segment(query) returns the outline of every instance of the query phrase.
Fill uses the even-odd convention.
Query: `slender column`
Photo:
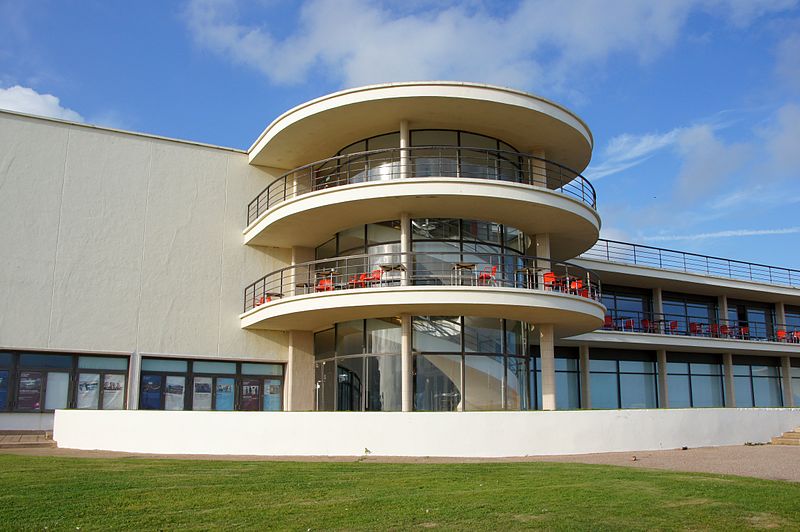
[[[413,380],[412,376],[413,368],[411,333],[411,316],[407,314],[402,314],[401,317],[401,372],[402,412],[409,412],[413,410]]]
[[[556,386],[554,356],[554,326],[550,324],[539,325],[540,341],[541,372],[542,394],[542,410],[556,410]]]
[[[315,376],[313,344],[313,333],[309,331],[289,331],[288,361],[285,379],[285,411],[309,411],[314,409],[315,387]]]
[[[591,409],[590,370],[590,349],[588,345],[584,344],[579,346],[580,360],[579,359],[580,371],[580,379],[581,407],[583,409]]]
[[[530,168],[531,176],[532,185],[547,188],[547,170],[545,161],[546,155],[544,150],[540,148],[534,148],[529,151],[537,159],[531,159],[531,166]]]
[[[736,407],[735,391],[734,384],[732,354],[730,353],[723,353],[723,363],[725,390],[725,395],[724,399],[726,407]]]
[[[789,356],[781,356],[781,370],[783,394],[783,405],[786,407],[794,407],[792,388],[791,363]]]
[[[138,410],[141,366],[141,355],[137,352],[132,352],[129,360],[128,377],[127,406],[128,410]]]
[[[284,294],[288,296],[304,294],[308,290],[307,285],[312,285],[316,280],[312,278],[314,273],[310,271],[308,267],[301,267],[292,269],[293,274],[284,280]],[[299,264],[309,262],[314,260],[314,249],[309,247],[300,247],[296,246],[292,248],[291,260],[293,266]]]
[[[656,323],[658,323],[658,332],[664,334],[664,321],[663,295],[662,290],[659,286],[653,289],[653,310],[654,314],[653,318]]]
[[[782,301],[775,303],[775,324],[779,326],[775,328],[781,328],[786,331],[786,324],[785,305]]]
[[[544,287],[544,274],[552,270],[552,266],[549,260],[551,256],[550,251],[550,241],[549,234],[546,233],[542,234],[537,234],[535,237],[535,255],[544,260],[539,260],[536,265],[537,285],[540,288]]]
[[[411,225],[409,213],[401,213],[401,263],[403,267],[401,271],[401,285],[404,286],[408,285],[409,273],[411,266],[411,258],[410,254],[411,250]]]
[[[410,137],[409,124],[407,120],[401,120],[400,125],[400,178],[406,178],[410,176],[410,164],[409,155]]]
[[[657,350],[658,381],[659,407],[662,408],[669,408],[667,377],[667,357],[666,350]]]
[[[728,318],[728,306],[727,297],[725,294],[718,296],[718,307],[720,323],[725,323]]]

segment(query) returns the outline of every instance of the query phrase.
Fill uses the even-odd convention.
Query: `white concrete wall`
[[[178,412],[156,411],[92,411],[60,410],[56,412],[54,438],[62,448],[95,449],[130,452],[184,454],[225,454],[287,456],[362,456],[367,448],[375,456],[424,456],[491,457],[592,453],[743,444],[747,442],[762,442],[800,425],[800,409],[689,409],[655,410],[519,412],[403,413],[291,412]]]
[[[248,164],[246,153],[100,129],[0,112],[0,292],[0,348],[15,348],[134,352],[286,360],[286,333],[241,331],[239,321],[244,287],[267,272],[288,265],[290,251],[241,245],[247,204],[272,178],[272,173]]]
[[[0,430],[9,431],[52,430],[54,423],[54,413],[48,413],[38,414],[34,413],[0,413]]]

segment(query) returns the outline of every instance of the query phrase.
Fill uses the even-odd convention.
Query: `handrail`
[[[394,253],[364,254],[317,260],[282,268],[265,275],[244,289],[244,312],[281,298],[313,293],[324,293],[342,290],[404,286],[453,286],[508,287],[530,290],[541,290],[563,292],[599,301],[601,296],[599,278],[591,270],[572,264],[528,256],[474,252],[398,252]]]
[[[714,319],[690,316],[686,314],[631,311],[608,308],[603,329],[621,332],[632,332],[714,338],[791,343],[800,343],[800,327],[770,322],[748,320]]]
[[[443,146],[417,146],[405,148],[389,148],[336,156],[311,163],[292,170],[276,178],[248,204],[247,226],[272,207],[292,198],[315,191],[348,184],[399,179],[403,177],[415,178],[426,177],[466,178],[505,181],[545,188],[571,196],[596,209],[596,192],[590,182],[579,173],[555,162],[528,154],[497,149]]]
[[[649,266],[670,270],[682,271],[688,273],[695,273],[739,280],[745,280],[796,287],[800,287],[800,270],[748,262],[668,249],[604,239],[599,239],[591,249],[583,253],[579,258],[596,259],[619,263]]]

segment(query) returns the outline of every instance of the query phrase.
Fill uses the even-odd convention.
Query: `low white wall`
[[[10,430],[19,431],[34,430],[38,431],[45,430],[52,430],[54,425],[54,413],[48,413],[40,414],[36,413],[0,413],[0,430]]]
[[[223,454],[285,456],[356,456],[365,454],[365,448],[377,456],[499,457],[664,449],[762,442],[800,425],[800,409],[677,409],[671,410],[570,411],[556,412],[373,413],[321,412],[219,412],[115,411],[56,411],[54,438],[62,448],[172,454]]]

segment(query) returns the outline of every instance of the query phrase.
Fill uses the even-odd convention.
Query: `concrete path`
[[[397,457],[276,457],[242,456],[178,455],[156,455],[99,451],[85,451],[66,449],[1,449],[0,454],[11,454],[31,456],[49,456],[97,458],[214,460],[348,462],[395,463],[477,463],[528,462],[560,462],[611,465],[637,468],[710,473],[755,477],[765,479],[800,482],[800,446],[760,445],[756,446],[733,446],[700,448],[684,450],[649,451],[595,454],[488,459],[482,458],[419,458]]]

